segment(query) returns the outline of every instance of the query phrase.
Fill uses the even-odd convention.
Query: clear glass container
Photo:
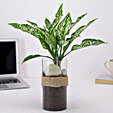
[[[67,108],[67,86],[56,87],[44,86],[43,87],[43,109],[51,111],[58,111],[63,110]],[[42,76],[49,77],[67,77],[67,59],[64,59],[61,63],[61,65],[56,64],[58,63],[54,64],[52,60],[45,58],[43,59],[42,60]]]
[[[63,59],[60,65],[58,65],[57,60],[55,65],[54,63],[51,59],[47,58],[43,58],[42,61],[42,75],[45,76],[67,76],[67,59]]]

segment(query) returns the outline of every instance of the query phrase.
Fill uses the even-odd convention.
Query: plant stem
[[[51,57],[47,56],[41,56],[44,57],[48,58],[52,60],[53,60]]]
[[[58,66],[61,67],[61,62],[62,61],[58,60]]]
[[[69,51],[68,53],[63,56],[63,59],[65,57],[73,51]]]
[[[60,51],[60,57],[62,53],[62,45]]]

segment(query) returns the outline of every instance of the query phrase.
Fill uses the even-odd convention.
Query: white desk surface
[[[93,80],[75,80],[72,82],[70,82],[70,84],[68,88],[68,109],[63,111],[60,111],[60,113],[113,113],[113,85],[95,85]],[[42,89],[40,85],[40,79],[37,78],[33,79],[24,79],[30,84],[31,88],[27,89],[10,90],[4,91],[0,91],[0,113],[50,113],[50,111],[46,111],[42,109]],[[52,111],[51,113],[53,113]]]

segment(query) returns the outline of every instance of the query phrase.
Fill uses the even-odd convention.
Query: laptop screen
[[[14,41],[0,41],[0,75],[5,74],[16,74],[17,73],[16,66],[16,42]]]

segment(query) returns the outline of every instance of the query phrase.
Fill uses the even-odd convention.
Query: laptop
[[[0,39],[0,90],[5,90],[16,89],[29,88],[29,85],[20,77],[19,72],[19,62],[18,57],[19,59],[18,52],[18,41],[14,39]]]

